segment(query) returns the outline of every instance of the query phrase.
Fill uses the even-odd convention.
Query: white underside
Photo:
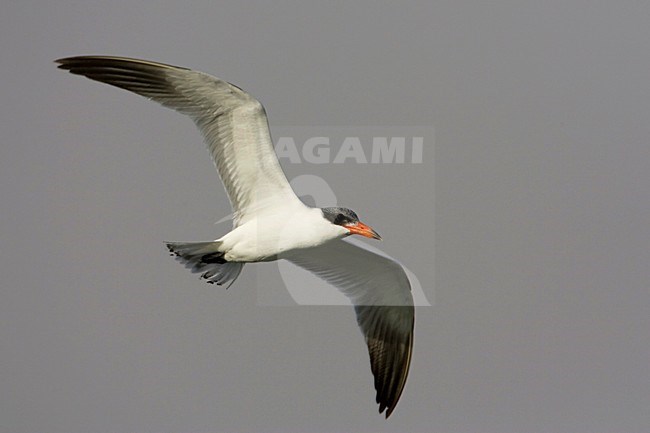
[[[341,238],[349,234],[348,230],[340,226],[334,225],[324,218],[320,209],[308,207],[300,202],[296,201],[289,206],[285,206],[266,209],[219,239],[221,243],[219,250],[225,253],[225,260],[232,262],[254,262],[276,260],[281,254],[300,249],[315,247],[335,239]]]

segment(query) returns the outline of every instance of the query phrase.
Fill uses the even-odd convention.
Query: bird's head
[[[374,239],[381,240],[380,236],[377,232],[367,225],[359,221],[358,217],[355,212],[349,209],[340,207],[327,207],[325,208],[321,208],[324,218],[334,225],[339,226],[347,230],[347,232],[342,235],[345,236],[355,234]]]

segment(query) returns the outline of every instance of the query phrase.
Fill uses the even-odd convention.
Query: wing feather
[[[409,370],[413,344],[414,321],[414,309],[409,280],[402,266],[390,257],[376,253],[362,247],[362,243],[351,243],[345,240],[335,240],[319,247],[291,252],[282,257],[313,273],[341,290],[353,303],[358,323],[367,344],[380,414],[386,410],[386,417],[390,416],[399,400],[405,385]]]
[[[236,86],[207,74],[181,67],[131,58],[104,56],[81,56],[57,60],[59,67],[72,73],[128,90],[148,98],[188,116],[195,122],[201,132],[230,199],[235,215],[235,225],[240,225],[256,212],[264,208],[281,205],[298,199],[293,192],[280,166],[272,144],[265,110],[257,100]]]

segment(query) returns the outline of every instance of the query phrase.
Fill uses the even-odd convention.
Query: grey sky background
[[[354,3],[250,2],[128,2],[6,1],[0,8],[0,204],[0,432],[390,432],[644,432],[650,430],[650,266],[650,55],[650,6],[643,2],[548,1]],[[110,54],[144,58],[199,69],[243,86],[266,106],[273,134],[296,127],[419,126],[435,128],[435,150],[425,147],[422,165],[283,164],[290,178],[311,172],[325,178],[342,204],[352,207],[386,239],[376,246],[406,263],[436,305],[417,309],[414,359],[406,391],[390,421],[377,415],[367,354],[350,307],[261,306],[257,290],[282,291],[280,278],[258,278],[274,265],[247,266],[239,280],[227,292],[201,282],[167,256],[163,240],[213,240],[229,227],[212,224],[230,211],[226,195],[191,121],[135,95],[56,70],[53,59],[80,54]]]

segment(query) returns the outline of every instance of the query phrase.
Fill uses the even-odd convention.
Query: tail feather
[[[213,241],[209,242],[166,242],[167,247],[171,254],[175,256],[176,260],[182,263],[194,273],[201,273],[201,278],[205,279],[208,283],[222,285],[228,288],[238,277],[243,267],[244,263],[236,262],[228,262],[224,257],[224,253],[218,249],[222,243],[218,241]]]

